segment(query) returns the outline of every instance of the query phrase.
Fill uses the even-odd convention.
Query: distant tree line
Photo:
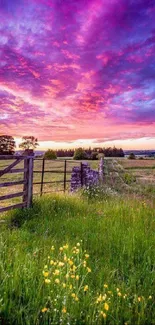
[[[78,149],[79,155],[80,156],[81,154],[83,158],[81,159],[97,159],[98,154],[104,154],[105,157],[124,157],[124,152],[122,148],[111,147],[105,148],[101,148],[90,148],[86,149],[82,148],[74,149],[62,149],[56,150],[56,153],[57,157],[74,157]]]
[[[55,159],[58,157],[69,158],[74,157],[74,159],[87,159],[94,160],[98,159],[99,155],[100,154],[104,154],[105,157],[124,157],[124,153],[122,148],[111,147],[105,148],[100,147],[98,148],[93,148],[89,147],[88,149],[81,148],[73,149],[59,149],[55,151],[51,149],[47,150],[46,154],[45,152],[45,157],[51,159]],[[15,152],[16,145],[13,137],[8,135],[1,135],[0,138],[0,155],[13,155]],[[38,139],[32,136],[26,136],[22,138],[22,143],[18,146],[24,150],[34,149],[39,145],[38,143]]]

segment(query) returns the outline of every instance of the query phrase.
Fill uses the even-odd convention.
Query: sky
[[[114,145],[128,149],[155,149],[155,0],[0,0],[0,134],[6,134],[14,136],[18,145],[22,136],[32,135],[38,138],[41,148],[52,148],[87,146],[105,146]]]

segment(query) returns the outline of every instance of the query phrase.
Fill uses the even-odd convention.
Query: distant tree
[[[34,149],[39,145],[38,143],[38,139],[32,136],[24,136],[22,139],[22,143],[18,146],[21,148],[25,150]]]
[[[11,136],[5,135],[1,135],[0,138],[0,155],[13,155],[15,152],[15,148],[16,146],[14,138]]]
[[[136,157],[134,153],[130,153],[130,156],[129,154],[128,159],[132,159],[132,160],[136,159]]]
[[[83,148],[78,148],[77,150],[76,148],[73,159],[76,160],[80,160],[87,159],[87,155]]]
[[[55,151],[51,149],[49,149],[45,152],[44,157],[45,159],[49,159],[53,160],[57,159],[57,156]]]
[[[91,155],[90,159],[93,160],[98,160],[98,152],[93,151],[91,154]]]

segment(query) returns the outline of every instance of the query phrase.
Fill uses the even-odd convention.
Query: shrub
[[[127,158],[129,159],[133,159],[131,160],[136,159],[136,157],[134,153],[130,153],[129,157]]]
[[[76,148],[73,159],[76,160],[80,160],[87,159],[87,154],[86,153],[82,148],[78,148],[77,150]]]
[[[136,182],[136,177],[131,174],[127,173],[126,172],[123,176],[123,179],[125,183],[129,185],[133,183],[134,182]]]
[[[53,160],[57,159],[57,156],[54,150],[48,149],[44,155],[44,158]]]

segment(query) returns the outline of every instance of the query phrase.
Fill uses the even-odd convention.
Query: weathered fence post
[[[65,159],[64,166],[64,193],[66,190],[66,174],[67,166],[67,162]]]
[[[28,208],[32,206],[33,190],[33,155],[32,158],[30,156],[26,157],[25,155],[24,162],[24,180],[27,182],[24,185],[24,187],[23,202],[26,203],[26,207]]]
[[[44,174],[45,164],[45,158],[43,158],[42,165],[42,172],[41,183],[40,196],[42,196],[43,190]]]
[[[83,187],[83,163],[81,161],[81,187]]]

